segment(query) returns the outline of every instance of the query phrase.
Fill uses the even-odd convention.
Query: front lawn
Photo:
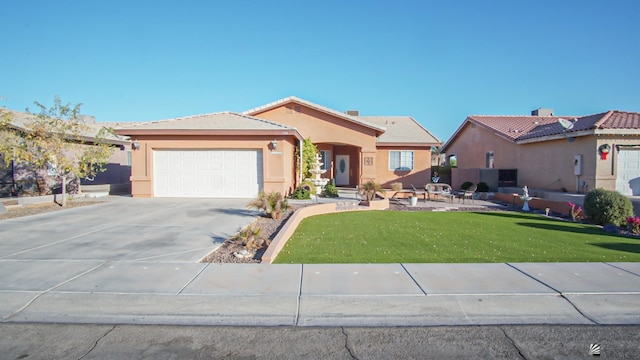
[[[640,262],[640,239],[608,234],[594,226],[549,219],[539,215],[507,212],[436,212],[368,211],[364,212],[349,212],[316,216],[305,219],[277,257],[275,263],[466,263],[521,262]]]

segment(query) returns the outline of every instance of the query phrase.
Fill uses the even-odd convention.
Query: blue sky
[[[355,0],[283,1],[143,1],[64,1],[0,0],[0,106],[20,111],[37,101],[50,105],[57,94],[66,102],[83,103],[83,113],[93,115],[100,121],[149,121],[226,110],[240,112],[292,95],[338,110],[358,109],[362,115],[411,115],[444,142],[469,114],[527,114],[539,107],[552,107],[557,115],[584,115],[614,109],[640,112],[640,1],[522,1],[359,1]]]

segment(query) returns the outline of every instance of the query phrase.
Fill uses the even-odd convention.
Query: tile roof
[[[295,130],[295,128],[258,118],[246,115],[230,112],[218,112],[184,117],[179,118],[155,121],[135,124],[128,126],[122,126],[118,128],[118,133],[126,133],[127,130]]]
[[[515,141],[539,138],[556,135],[576,133],[584,131],[605,130],[636,130],[640,131],[640,113],[626,112],[614,110],[607,112],[579,117],[569,116],[497,116],[475,115],[469,116],[466,120],[484,127],[505,138]],[[557,120],[563,118],[572,121],[573,127],[567,130],[562,127]]]
[[[316,104],[306,100],[298,98],[294,96],[290,96],[262,106],[245,111],[241,114],[250,115],[254,115],[265,110],[271,109],[290,102],[296,102],[306,106],[332,115],[376,130],[382,132],[386,130],[385,128],[378,125],[362,119],[362,117],[352,116],[321,105]]]
[[[441,141],[423,127],[414,119],[408,116],[359,116],[359,118],[386,128],[386,131],[377,138],[377,143],[415,143],[440,145]]]

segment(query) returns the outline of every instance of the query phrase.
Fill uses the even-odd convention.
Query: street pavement
[[[98,205],[0,222],[0,358],[57,358],[55,342],[60,339],[61,357],[154,357],[163,347],[188,356],[290,358],[387,358],[392,357],[441,358],[445,352],[455,357],[508,358],[555,358],[544,353],[580,358],[588,355],[585,346],[599,342],[617,358],[637,358],[640,329],[640,263],[510,263],[488,264],[313,264],[280,265],[248,264],[211,264],[197,262],[224,239],[255,219],[256,213],[244,209],[245,201],[165,199],[119,199]],[[270,352],[262,343],[276,343]],[[48,344],[50,353],[39,349]],[[51,340],[40,344],[39,338]]]

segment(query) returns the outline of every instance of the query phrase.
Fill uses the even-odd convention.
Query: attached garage
[[[622,194],[630,196],[635,196],[640,195],[640,149],[625,149],[621,148],[618,154],[617,174],[616,179],[616,190]]]
[[[154,197],[202,197],[225,198],[254,198],[263,187],[262,150],[228,150],[192,149],[186,150],[168,149],[166,150],[154,150],[153,154],[154,184]]]

